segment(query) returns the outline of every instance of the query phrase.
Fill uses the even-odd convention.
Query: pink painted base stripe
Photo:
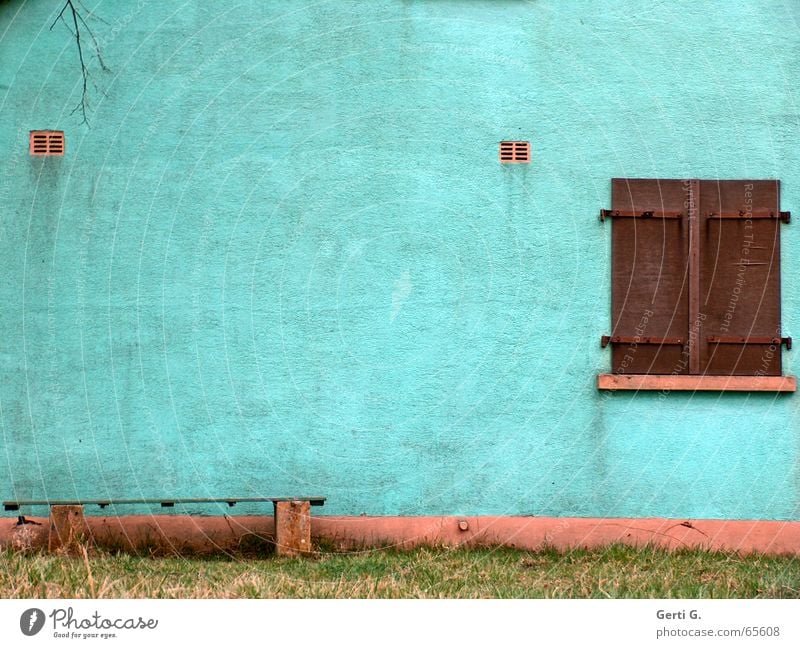
[[[354,517],[312,516],[312,535],[317,540],[324,540],[344,549],[360,549],[378,546],[395,546],[405,548],[417,546],[505,546],[534,550],[549,546],[559,549],[580,547],[595,548],[614,543],[623,543],[639,546],[650,544],[666,548],[696,547],[717,550],[800,555],[800,521],[696,520],[651,518],[563,518],[498,516],[462,517]],[[97,545],[135,549],[153,545],[165,550],[207,552],[236,549],[257,536],[271,536],[273,529],[272,516],[202,517],[158,515],[160,516],[87,517],[87,522]],[[46,518],[30,518],[41,524],[16,526],[16,518],[1,518],[0,523],[0,546],[46,546],[48,523]]]
[[[534,550],[547,546],[562,549],[581,547],[596,548],[615,543],[623,543],[639,546],[650,544],[672,549],[684,547],[698,547],[715,550],[780,554],[800,554],[800,521],[698,520],[651,518],[588,518],[486,517],[319,517],[314,520],[313,533],[321,537],[336,538],[345,543],[381,544],[386,543],[407,547],[422,545],[502,545]],[[461,530],[459,523],[468,529]]]

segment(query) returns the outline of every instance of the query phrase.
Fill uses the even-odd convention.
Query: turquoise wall
[[[598,338],[609,331],[610,224],[597,222],[598,209],[609,206],[611,177],[781,178],[783,208],[800,211],[800,148],[797,141],[800,38],[800,5],[793,2],[414,0],[204,3],[89,1],[91,25],[108,69],[103,71],[90,45],[88,127],[71,111],[81,96],[75,42],[63,24],[49,30],[60,2],[0,0],[0,432],[0,498],[130,497],[319,494],[328,496],[327,514],[501,514],[796,519],[800,516],[800,398],[775,394],[599,393],[594,378],[611,363]],[[800,228],[783,227],[783,298],[785,334],[800,336]],[[26,149],[30,129],[64,129],[68,152],[63,159],[31,158]],[[533,165],[500,166],[496,148],[501,138],[532,141]],[[785,371],[793,374],[797,351],[785,352]]]

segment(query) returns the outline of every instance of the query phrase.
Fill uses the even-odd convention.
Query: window
[[[780,212],[778,180],[678,180],[612,179],[611,210],[601,210],[601,220],[612,220],[612,331],[601,339],[602,346],[611,346],[611,373],[599,376],[598,385],[601,389],[706,389],[795,391],[795,378],[782,375],[781,346],[791,347],[791,338],[782,337],[780,293],[780,224],[789,221],[789,212]]]
[[[65,139],[63,131],[30,131],[29,144],[29,151],[31,156],[63,156],[65,149]]]

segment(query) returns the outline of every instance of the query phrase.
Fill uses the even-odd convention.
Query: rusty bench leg
[[[63,553],[70,555],[80,555],[81,551],[80,547],[87,537],[83,505],[54,505],[50,507],[48,551]]]
[[[277,556],[294,556],[306,554],[311,551],[311,526],[310,501],[279,501],[274,503],[275,533],[275,550]]]

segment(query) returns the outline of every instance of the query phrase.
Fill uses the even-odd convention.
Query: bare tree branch
[[[93,32],[81,14],[77,12],[77,17],[85,27],[86,30],[92,40],[96,55],[103,71],[108,71],[109,69],[106,65],[102,57],[101,52],[98,41]],[[82,3],[78,3],[82,5],[83,7]]]
[[[72,110],[71,114],[80,111],[83,124],[89,125],[86,112],[88,104],[88,98],[87,94],[89,74],[84,55],[84,46],[81,41],[81,24],[90,37],[101,68],[105,71],[109,70],[102,58],[98,41],[84,18],[78,10],[72,0],[66,0],[64,5],[50,27],[50,31],[60,20],[75,38],[78,51],[82,80],[82,89],[80,102]],[[71,15],[72,21],[72,27],[67,20]],[[68,9],[70,15],[64,17]],[[79,0],[78,4],[83,7]]]
[[[77,0],[81,8],[86,15],[98,20],[106,25],[111,25],[111,23],[100,16],[94,13],[88,8],[85,6],[81,0]]]

